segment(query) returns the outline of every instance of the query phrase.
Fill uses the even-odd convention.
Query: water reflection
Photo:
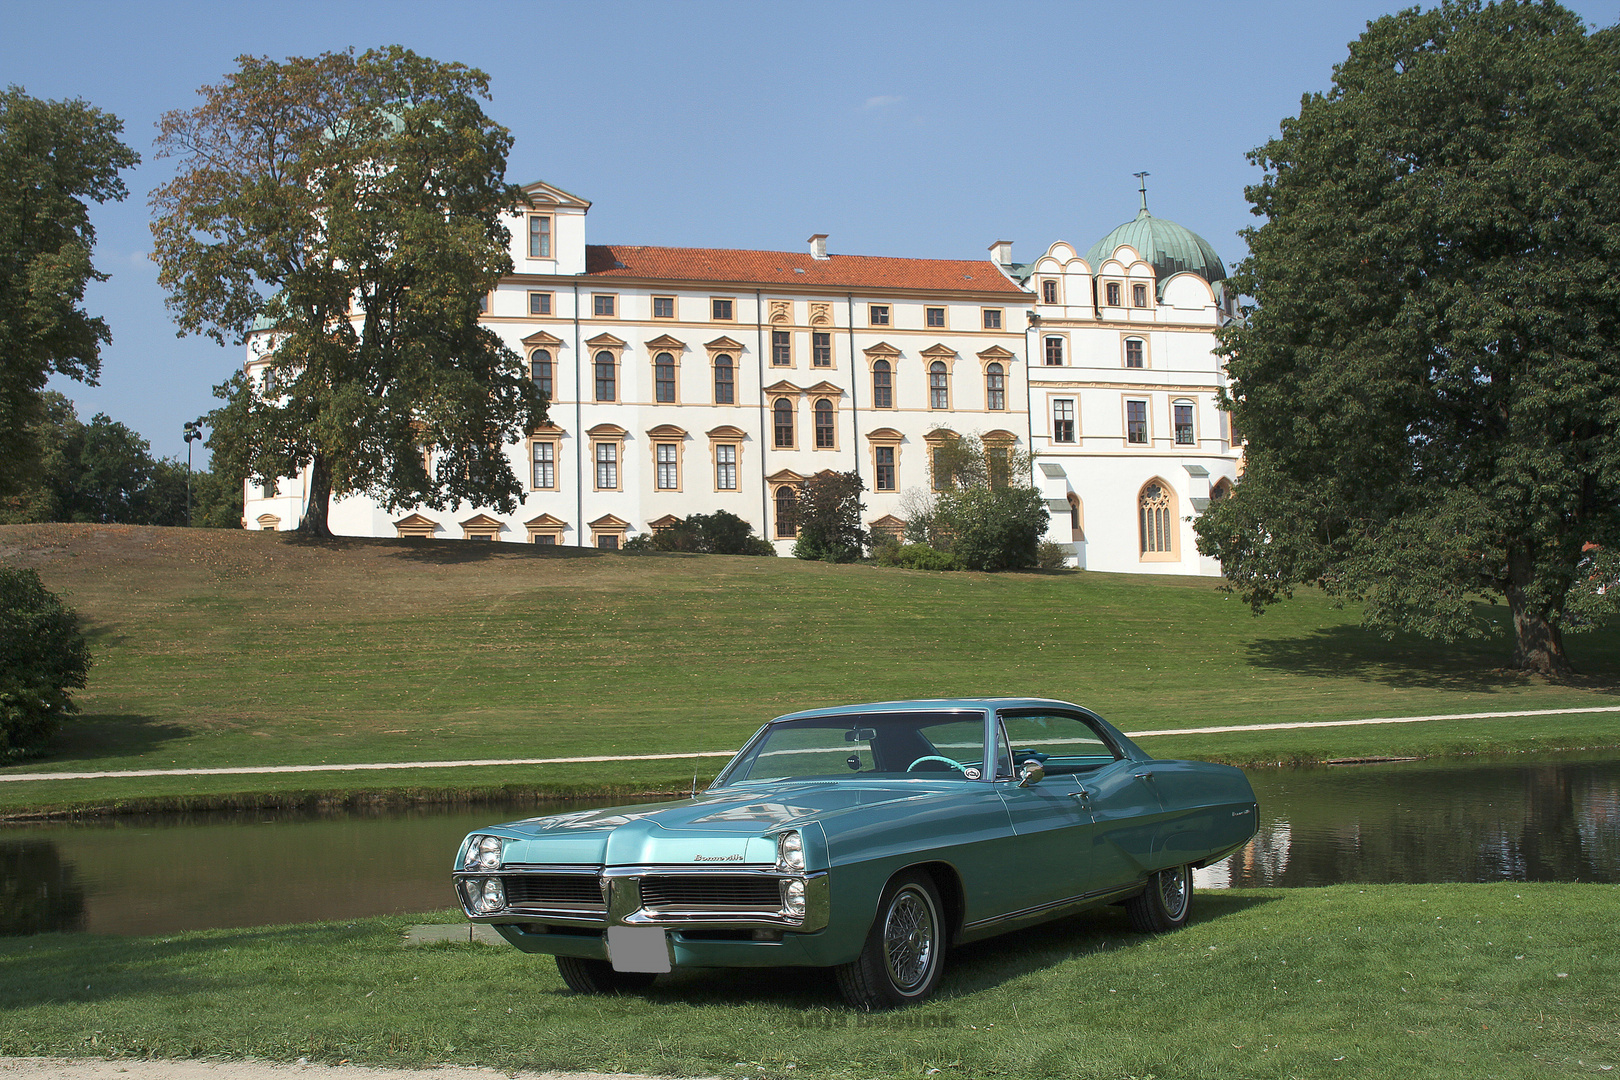
[[[1197,874],[1199,886],[1250,885],[1303,886],[1350,882],[1567,881],[1620,882],[1620,761],[1589,758],[1556,762],[1426,763],[1250,772],[1261,804],[1261,830],[1249,847],[1227,862]]]
[[[463,808],[149,816],[82,823],[0,828],[0,934],[71,930],[116,934],[155,934],[202,927],[237,927],[445,909],[455,905],[448,880],[454,851],[465,833],[494,822],[535,815],[531,803]],[[1308,886],[1342,882],[1563,881],[1620,882],[1620,759],[1583,756],[1558,761],[1430,763],[1250,772],[1261,806],[1262,830],[1242,853],[1197,875],[1199,887],[1238,885]],[[601,801],[549,805],[547,813],[611,804]]]

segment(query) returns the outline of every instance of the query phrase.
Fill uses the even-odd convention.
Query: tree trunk
[[[303,536],[329,539],[332,535],[328,522],[331,487],[330,469],[323,455],[317,452],[313,459],[309,476],[309,490],[306,506],[297,531]]]
[[[1516,585],[1508,587],[1507,598],[1512,615],[1514,630],[1513,666],[1518,669],[1556,678],[1566,678],[1574,672],[1566,658],[1559,628],[1550,621],[1544,612],[1532,610],[1521,588]]]

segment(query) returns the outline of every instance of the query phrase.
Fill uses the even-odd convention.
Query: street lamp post
[[[187,445],[187,527],[192,526],[192,442],[203,438],[202,429],[204,418],[200,417],[195,421],[184,423],[184,439]]]

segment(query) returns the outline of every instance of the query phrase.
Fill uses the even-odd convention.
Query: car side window
[[[1121,755],[1086,718],[1078,715],[1042,712],[1002,715],[998,752],[997,776],[1012,776],[1031,757],[1040,762],[1048,775],[1083,773],[1119,759]]]

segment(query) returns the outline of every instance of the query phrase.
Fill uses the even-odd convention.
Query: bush
[[[879,545],[875,552],[877,565],[919,570],[940,571],[957,571],[963,568],[961,564],[953,555],[936,549],[924,543],[901,544],[892,542]]]
[[[709,515],[696,514],[680,519],[650,535],[640,535],[626,543],[622,549],[625,553],[636,554],[653,551],[761,556],[776,556],[775,548],[768,541],[753,535],[753,526],[735,514],[721,510]]]
[[[936,499],[934,531],[949,538],[950,551],[967,569],[991,571],[1037,566],[1037,546],[1049,523],[1049,513],[1037,490],[1030,487],[1002,487],[998,488],[972,488],[941,493]]]
[[[1055,569],[1063,567],[1070,554],[1068,547],[1063,544],[1048,540],[1043,540],[1038,543],[1036,550],[1036,565],[1042,569]]]
[[[36,751],[57,731],[63,716],[78,711],[68,690],[85,687],[91,660],[76,614],[44,586],[35,571],[0,566],[0,760],[11,760]]]
[[[861,513],[865,508],[859,497],[865,486],[857,473],[829,473],[810,477],[800,490],[795,513],[798,536],[793,552],[796,558],[834,562],[850,562],[861,558],[869,537],[861,523]]]

